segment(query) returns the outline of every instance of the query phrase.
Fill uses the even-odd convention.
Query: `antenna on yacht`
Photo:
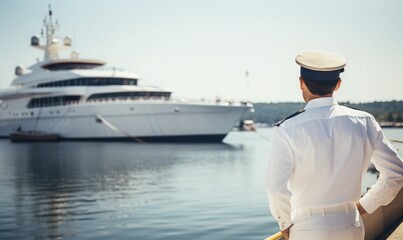
[[[45,16],[43,23],[43,27],[41,30],[41,37],[46,39],[46,44],[40,46],[40,40],[38,36],[33,36],[31,39],[31,46],[44,50],[44,61],[50,61],[55,60],[60,58],[58,52],[71,46],[71,38],[67,37],[65,39],[64,44],[59,44],[59,40],[57,36],[56,37],[56,33],[60,28],[57,18],[54,23],[52,17],[53,13],[51,9],[51,5],[49,3],[48,8],[49,8],[48,12],[48,16]],[[44,32],[45,29],[45,34]]]
[[[246,70],[245,74],[246,90],[246,102],[249,102],[249,70]]]

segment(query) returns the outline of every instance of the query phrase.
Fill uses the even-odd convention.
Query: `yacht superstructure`
[[[49,7],[49,15],[45,18],[42,36],[46,41],[45,45],[40,45],[40,38],[36,36],[31,38],[31,46],[41,49],[45,52],[43,61],[39,61],[27,69],[18,66],[15,70],[16,77],[13,81],[10,88],[0,92],[0,137],[7,137],[16,132],[39,132],[57,134],[60,139],[71,140],[109,140],[132,139],[139,142],[156,141],[181,141],[220,142],[251,107],[245,104],[211,103],[199,103],[176,101],[171,98],[171,90],[154,86],[138,85],[140,76],[130,72],[107,67],[104,61],[79,58],[78,52],[73,51],[70,59],[59,59],[59,51],[71,46],[72,39],[66,36],[61,44],[55,34],[59,28],[59,24],[52,19],[52,12]]]

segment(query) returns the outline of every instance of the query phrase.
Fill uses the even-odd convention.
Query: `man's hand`
[[[291,227],[294,225],[292,225],[286,229],[282,231],[281,232],[284,238],[284,239],[288,240],[290,236],[289,232]]]
[[[365,215],[366,213],[367,215],[367,212],[362,206],[360,203],[361,202],[356,202],[356,205],[357,209],[361,216]]]

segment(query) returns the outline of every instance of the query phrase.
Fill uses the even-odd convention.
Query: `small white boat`
[[[50,141],[58,141],[59,139],[59,135],[50,133],[39,132],[35,131],[24,132],[20,131],[17,131],[10,134],[10,140],[13,142],[36,142],[41,141],[39,142]]]

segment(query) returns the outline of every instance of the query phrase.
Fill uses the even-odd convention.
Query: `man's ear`
[[[305,86],[306,88],[304,81],[302,77],[299,78],[300,82],[300,89],[303,90],[304,88]]]
[[[334,90],[335,91],[336,91],[340,88],[342,80],[339,78],[336,86]]]

